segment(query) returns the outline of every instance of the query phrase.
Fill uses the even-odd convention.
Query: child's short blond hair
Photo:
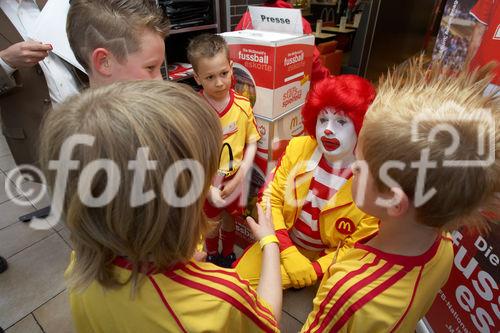
[[[419,178],[416,162],[421,161],[422,154],[428,154],[429,162],[437,164],[426,170],[424,193],[434,188],[436,192],[432,198],[420,206],[416,205],[417,220],[423,224],[434,227],[452,228],[464,222],[481,221],[477,214],[479,207],[492,203],[495,192],[500,191],[500,164],[498,159],[500,152],[500,97],[483,96],[484,89],[491,82],[490,67],[471,73],[462,73],[457,76],[445,76],[441,74],[441,66],[436,63],[430,71],[421,57],[391,72],[380,81],[377,96],[366,116],[359,138],[360,147],[379,191],[387,191],[389,187],[379,178],[379,171],[387,161],[403,162],[404,170],[391,168],[388,175],[399,184],[407,196],[415,203],[415,193],[418,183],[424,178]],[[489,159],[480,166],[467,166],[462,162],[458,162],[459,166],[450,166],[447,161],[471,161],[477,164]],[[482,129],[485,139],[482,154],[479,145]],[[452,136],[456,134],[460,141],[456,148],[451,145],[457,141]]]
[[[49,169],[50,160],[58,160],[64,143],[76,134],[91,135],[96,139],[92,146],[80,144],[73,148],[72,159],[78,161],[78,169],[70,171],[64,197],[62,211],[64,221],[70,232],[77,260],[69,278],[69,287],[84,288],[95,280],[107,288],[119,285],[110,268],[112,260],[117,256],[125,256],[134,263],[132,279],[134,289],[140,272],[147,268],[138,264],[152,263],[157,269],[163,269],[177,262],[190,259],[198,242],[207,230],[207,222],[202,209],[206,193],[211,180],[217,169],[222,138],[219,120],[215,112],[189,87],[174,83],[158,81],[137,81],[116,83],[72,97],[49,112],[44,122],[41,138],[41,164],[47,179],[49,189],[54,192],[57,172]],[[109,179],[102,170],[92,177],[82,174],[82,170],[91,163],[102,159],[110,160],[118,166],[121,181],[116,195],[105,206],[91,207],[85,204],[78,191],[79,181],[89,185],[91,193],[97,198],[109,184]],[[131,205],[131,196],[135,181],[135,173],[130,168],[130,161],[135,161],[140,147],[149,148],[148,160],[158,161],[155,169],[145,171],[143,192],[154,191],[155,199],[140,205]],[[200,194],[193,203],[186,205],[170,204],[165,198],[165,191],[183,198],[194,185],[201,187]],[[166,182],[167,174],[173,164],[180,161],[195,161],[204,172],[196,174],[182,168],[177,176]]]
[[[66,29],[70,45],[77,59],[86,70],[90,72],[90,57],[94,49],[101,48],[108,49],[120,61],[124,61],[130,53],[138,51],[140,47],[139,37],[146,28],[156,32],[164,39],[169,32],[169,23],[161,9],[149,0],[72,0],[68,14]]]
[[[223,52],[230,62],[229,49],[227,44],[223,37],[219,35],[213,34],[201,34],[190,40],[187,50],[187,54],[188,60],[193,67],[194,71],[197,72],[199,60],[203,58],[211,58],[222,52]]]

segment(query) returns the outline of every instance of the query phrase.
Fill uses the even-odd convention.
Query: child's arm
[[[221,197],[224,199],[228,198],[234,191],[240,187],[242,183],[245,178],[247,173],[252,167],[255,156],[257,149],[257,142],[248,143],[245,148],[245,152],[244,157],[237,172],[233,178],[226,184],[221,192]]]
[[[261,271],[259,283],[257,290],[258,295],[268,303],[272,309],[278,323],[280,320],[282,305],[282,287],[281,280],[280,259],[278,243],[274,242],[270,242],[265,245],[261,241],[261,246],[264,245],[262,249],[263,253]],[[267,236],[274,236],[274,226],[272,222],[271,213],[268,202],[268,208],[264,214],[262,207],[257,205],[259,223],[256,223],[251,217],[247,217],[248,224],[256,238],[259,242],[265,238],[270,238]]]

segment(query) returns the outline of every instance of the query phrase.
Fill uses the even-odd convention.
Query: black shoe
[[[8,265],[8,264],[6,259],[2,257],[0,257],[0,273],[3,273],[6,269],[7,271]],[[1,333],[1,330],[0,332]]]
[[[220,260],[221,258],[219,254],[215,254],[217,255],[207,255],[206,260],[206,262],[210,262],[218,266],[219,266]]]
[[[234,252],[233,252],[228,255],[229,256],[224,257],[221,255],[220,259],[219,266],[226,268],[231,268],[233,263],[236,261],[236,257]]]

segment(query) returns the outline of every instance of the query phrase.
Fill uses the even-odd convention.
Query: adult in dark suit
[[[17,165],[24,164],[37,165],[37,156],[39,128],[44,115],[53,104],[60,102],[69,95],[78,92],[85,83],[85,75],[55,55],[50,53],[52,45],[29,40],[27,36],[30,28],[34,27],[36,20],[47,0],[3,0],[0,4],[0,109],[2,130]]]
[[[34,164],[36,160],[36,150],[38,146],[38,139],[39,127],[45,113],[51,106],[53,101],[50,95],[46,76],[39,63],[47,57],[52,48],[49,44],[44,44],[32,41],[26,41],[7,15],[4,10],[0,9],[0,58],[15,70],[11,75],[5,71],[4,67],[0,66],[0,102],[2,129],[17,164]],[[83,78],[83,74],[78,74],[76,69],[68,65],[68,70],[73,72],[78,86],[83,83],[80,79],[76,79],[77,74]],[[48,0],[37,0],[36,3],[41,10]]]

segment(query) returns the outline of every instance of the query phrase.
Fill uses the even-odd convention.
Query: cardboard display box
[[[253,102],[254,114],[271,119],[274,119],[304,103],[306,95],[309,90],[314,46],[314,37],[310,35],[295,35],[253,30],[245,30],[241,31],[227,32],[221,34],[229,45],[230,57],[234,64],[233,71],[236,82],[235,89]]]
[[[291,138],[298,136],[305,135],[301,117],[301,111],[302,105],[299,106],[289,111],[278,118],[273,120],[260,116],[256,116],[257,127],[261,135],[261,139],[258,142],[257,152],[254,163],[254,168],[252,174],[247,208],[245,214],[250,215],[257,219],[257,212],[255,206],[258,199],[258,192],[264,185],[266,178],[275,166],[277,161],[284,152]],[[235,218],[236,236],[236,243],[243,249],[255,241],[253,235],[248,227],[244,216]]]
[[[257,151],[254,163],[255,168],[254,177],[266,178],[275,166],[278,160],[284,152],[291,138],[303,135],[305,135],[305,130],[302,122],[301,113],[302,104],[293,109],[287,112],[280,117],[273,120],[261,116],[255,115],[256,122],[261,138],[257,144]],[[253,178],[252,183],[258,183]]]

